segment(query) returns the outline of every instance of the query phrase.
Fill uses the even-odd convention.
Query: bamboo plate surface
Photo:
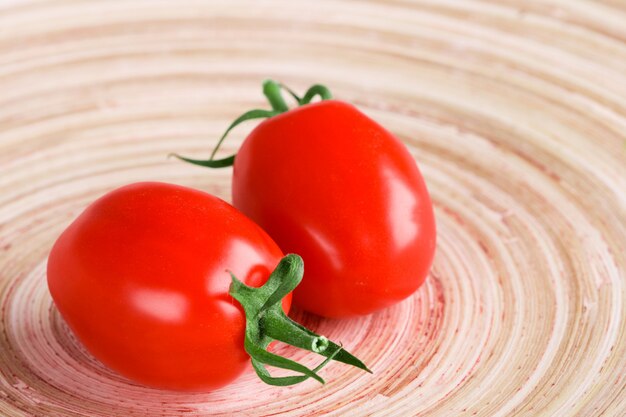
[[[623,1],[487,1],[234,1],[3,1],[0,6],[0,416],[606,416],[626,416],[626,5]],[[434,201],[438,223],[438,250],[431,276],[414,297],[378,314],[351,320],[323,320],[298,312],[297,319],[347,346],[373,368],[373,377],[337,364],[324,369],[325,387],[312,381],[290,388],[269,388],[250,373],[216,392],[192,394],[157,391],[132,384],[94,361],[73,338],[52,305],[45,282],[46,256],[55,238],[89,202],[114,187],[140,180],[160,180],[196,187],[229,199],[231,170],[208,171],[165,158],[170,151],[205,157],[226,125],[243,110],[263,105],[259,82],[269,76],[300,90],[317,81],[330,86],[336,97],[354,103],[404,140],[421,167]],[[236,149],[247,132],[242,127],[227,142],[225,153]],[[318,359],[289,351],[310,366]]]

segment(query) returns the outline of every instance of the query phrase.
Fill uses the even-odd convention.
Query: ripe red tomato
[[[343,317],[370,313],[393,304],[413,294],[427,277],[434,255],[436,235],[434,215],[429,194],[414,159],[403,144],[385,129],[351,105],[340,101],[326,100],[281,113],[264,121],[251,132],[235,157],[232,188],[233,204],[267,231],[283,251],[298,253],[304,259],[306,270],[302,283],[294,292],[294,302],[306,310],[327,317]]]
[[[48,265],[48,285],[56,306],[77,337],[97,359],[125,376],[149,386],[185,390],[205,390],[225,385],[243,371],[250,359],[244,348],[245,317],[241,306],[229,296],[230,271],[243,282],[254,287],[263,284],[282,257],[282,252],[263,230],[227,203],[206,193],[174,185],[159,183],[138,183],[117,189],[94,202],[62,233],[50,253]],[[289,310],[291,295],[283,299],[283,310]]]

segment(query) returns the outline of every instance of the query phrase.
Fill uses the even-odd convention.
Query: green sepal
[[[214,168],[222,168],[232,166],[234,163],[236,155],[232,155],[228,157],[221,159],[197,160],[184,157],[177,154],[170,154],[170,156],[173,156],[183,161],[193,164],[205,167]]]
[[[233,128],[242,123],[249,120],[255,119],[266,118],[270,118],[280,113],[272,110],[257,109],[253,109],[244,113],[234,120],[221,137],[210,155],[210,159],[214,158],[221,145],[228,134]]]
[[[371,372],[360,360],[345,350],[339,345],[293,321],[282,310],[282,299],[300,284],[304,272],[302,259],[298,255],[290,254],[282,259],[265,284],[258,288],[247,286],[239,280],[231,273],[230,295],[242,305],[246,316],[246,326],[244,348],[251,358],[253,367],[260,378],[268,384],[283,386],[295,384],[311,378],[323,383],[325,382],[317,373],[332,360],[342,362],[359,368]],[[312,370],[294,361],[267,351],[268,344],[276,340],[325,356],[327,358]],[[300,375],[284,377],[272,377],[265,365],[267,365],[293,371]]]
[[[279,112],[260,109],[254,109],[243,114],[233,121],[220,138],[212,152],[208,160],[201,160],[184,157],[177,154],[171,154],[179,159],[196,165],[213,168],[220,168],[233,166],[236,154],[228,157],[216,160],[214,158],[216,154],[229,132],[238,125],[249,120],[263,118],[268,118],[279,114]]]
[[[306,92],[304,96],[299,101],[299,105],[305,105],[310,103],[315,96],[319,96],[321,100],[327,100],[332,99],[332,94],[328,88],[320,84],[316,84],[309,88]]]
[[[212,168],[222,168],[232,166],[234,163],[236,154],[222,159],[214,159],[223,142],[232,129],[244,122],[253,119],[270,118],[290,110],[283,98],[281,90],[285,90],[295,99],[299,106],[309,104],[317,95],[322,100],[327,100],[332,98],[332,94],[328,88],[320,84],[316,84],[309,88],[303,97],[300,97],[290,89],[284,85],[272,80],[265,80],[263,83],[263,92],[269,103],[272,108],[271,110],[255,109],[246,112],[234,120],[219,139],[208,160],[193,159],[181,156],[177,154],[170,154],[186,162],[201,166]]]

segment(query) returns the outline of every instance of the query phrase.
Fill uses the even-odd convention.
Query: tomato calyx
[[[325,380],[316,373],[333,360],[345,363],[372,373],[364,363],[337,344],[293,321],[283,311],[281,301],[285,296],[295,289],[302,279],[304,270],[302,258],[294,254],[289,254],[282,259],[265,284],[258,288],[247,286],[239,280],[231,273],[232,282],[228,293],[241,304],[246,316],[246,326],[244,348],[250,356],[253,367],[261,380],[270,385],[282,386],[293,385],[312,378],[323,384]],[[325,360],[312,370],[297,362],[267,351],[268,345],[275,340],[325,356]],[[301,375],[273,377],[264,365],[272,366],[296,372]]]
[[[223,142],[232,129],[244,122],[249,120],[270,118],[290,110],[282,95],[282,90],[284,90],[301,106],[308,104],[318,95],[322,101],[332,99],[332,94],[328,88],[320,84],[316,84],[310,87],[302,97],[299,96],[285,85],[272,80],[265,80],[263,83],[263,93],[267,99],[272,108],[271,110],[259,109],[249,110],[238,117],[232,122],[218,141],[208,160],[201,160],[184,157],[177,154],[170,155],[189,163],[210,168],[221,168],[233,166],[236,154],[220,159],[214,159]]]

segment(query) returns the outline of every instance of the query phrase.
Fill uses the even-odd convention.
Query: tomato
[[[50,253],[48,265],[48,284],[55,304],[75,335],[96,358],[126,377],[150,386],[182,390],[206,390],[224,385],[234,379],[245,369],[250,358],[244,349],[244,331],[246,320],[242,307],[229,295],[230,271],[244,283],[253,286],[262,285],[282,258],[282,252],[263,230],[227,203],[206,193],[174,185],[159,183],[137,183],[114,190],[91,204],[59,237]],[[285,311],[289,310],[291,295],[281,302]]]
[[[150,386],[180,390],[206,390],[223,386],[238,376],[251,360],[254,369],[263,381],[272,385],[292,385],[311,378],[324,382],[317,372],[333,359],[369,371],[363,363],[340,346],[292,321],[284,314],[290,309],[291,291],[301,282],[303,271],[302,259],[293,253],[283,257],[280,249],[264,231],[229,204],[206,193],[176,185],[146,182],[129,185],[110,192],[93,203],[63,232],[54,245],[48,258],[48,286],[56,306],[76,336],[92,354],[106,365],[131,379]],[[275,339],[327,357],[313,370],[266,350]],[[272,377],[264,365],[291,370],[297,375]]]
[[[435,247],[435,226],[432,206],[427,189],[414,160],[403,144],[380,126],[351,105],[338,101],[325,100],[321,102],[307,105],[273,117],[261,123],[248,137],[239,150],[235,159],[232,188],[233,204],[267,231],[283,250],[300,254],[307,267],[302,284],[295,291],[294,302],[305,310],[328,317],[342,317],[370,313],[395,303],[411,295],[424,281],[430,269]]]
[[[306,310],[326,317],[344,317],[371,313],[396,303],[414,293],[427,277],[434,255],[436,240],[435,220],[429,193],[415,161],[403,143],[377,123],[350,104],[332,99],[323,86],[313,86],[302,99],[292,93],[301,106],[288,111],[275,83],[269,81],[264,84],[265,93],[272,105],[273,111],[254,110],[237,119],[229,129],[246,119],[269,117],[257,126],[245,140],[236,155],[222,160],[199,161],[182,158],[190,162],[215,168],[229,165],[234,160],[232,188],[233,204],[267,231],[283,251],[301,254],[307,267],[302,284],[294,291],[294,303]],[[325,100],[312,104],[308,102],[317,93]]]

